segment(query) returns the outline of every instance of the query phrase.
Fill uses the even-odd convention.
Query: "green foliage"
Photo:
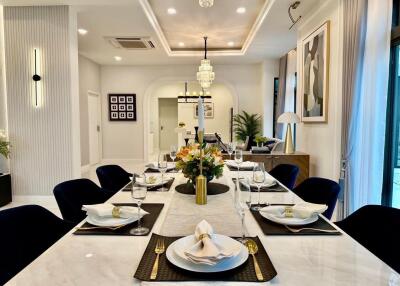
[[[10,153],[9,146],[10,148],[10,143],[5,141],[0,140],[0,154],[4,156],[5,158],[9,158],[8,157]]]
[[[268,140],[268,138],[263,136],[256,136],[255,138],[255,142],[258,143],[266,143]]]
[[[236,139],[244,142],[246,140],[246,136],[253,138],[260,133],[261,127],[261,116],[257,114],[250,114],[245,111],[242,111],[242,114],[236,114],[233,119],[234,123],[233,125],[234,127],[234,131],[236,134]]]

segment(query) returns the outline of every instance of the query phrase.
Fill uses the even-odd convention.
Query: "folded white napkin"
[[[293,216],[291,217],[305,219],[322,213],[326,211],[328,207],[326,205],[303,202],[304,203],[299,203],[294,205],[293,207],[289,207],[289,212],[291,212]],[[263,208],[259,211],[262,212],[267,213],[275,216],[276,217],[283,218],[287,217],[287,206],[268,206]]]
[[[191,246],[186,250],[184,252],[188,259],[194,263],[198,263],[210,265],[216,265],[220,261],[226,258],[231,257],[235,255],[235,250],[223,248],[217,242],[213,240],[213,229],[209,223],[205,220],[202,220],[196,227],[195,236],[198,241],[192,246]]]
[[[88,216],[109,217],[113,217],[113,211],[115,207],[114,205],[107,203],[103,203],[105,204],[85,205],[82,206],[82,210],[86,211],[86,212]],[[138,208],[136,207],[125,206],[121,206],[118,213],[120,218],[126,218],[137,217],[138,213]],[[141,217],[149,213],[141,209]]]
[[[152,162],[148,164],[147,163],[146,167],[152,169],[158,169],[158,162]],[[175,166],[174,163],[170,162],[167,162],[167,169],[174,169]]]
[[[264,183],[261,186],[261,188],[267,186],[272,186],[276,184],[277,182],[277,180],[272,177],[268,177],[266,174],[265,179]],[[248,187],[252,186],[257,187],[257,185],[251,181],[253,180],[252,176],[251,175],[248,179],[248,181],[249,183],[246,182],[246,180],[241,180],[240,183],[245,186]]]
[[[240,168],[254,168],[254,162],[249,161],[245,161],[240,164]],[[228,166],[232,167],[237,168],[238,165],[237,164],[234,160],[226,160],[225,162],[227,166]]]

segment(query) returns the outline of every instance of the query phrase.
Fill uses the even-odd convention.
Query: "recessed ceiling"
[[[256,26],[257,19],[262,17],[262,13],[267,12],[262,7],[272,0],[221,0],[215,1],[213,7],[209,8],[204,8],[200,7],[198,1],[178,0],[140,0],[143,2],[148,2],[149,6],[144,3],[144,8],[150,7],[155,18],[161,28],[161,32],[167,41],[169,48],[172,52],[177,51],[202,51],[204,46],[203,36],[208,36],[208,47],[210,51],[219,51],[223,50],[236,51],[241,51],[248,37],[249,39],[252,28]],[[176,14],[169,14],[167,10],[172,8],[176,10]],[[245,13],[240,14],[236,13],[238,8],[245,9]],[[178,46],[182,41],[185,45],[184,47]],[[227,45],[230,41],[234,45]]]

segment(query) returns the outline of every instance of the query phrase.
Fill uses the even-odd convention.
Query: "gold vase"
[[[203,168],[203,158],[204,152],[202,147],[204,135],[204,131],[202,130],[198,132],[198,136],[200,145],[200,174],[196,179],[196,204],[203,205],[207,204],[207,179],[203,174],[202,172]]]
[[[286,135],[284,147],[284,153],[287,154],[293,154],[294,152],[294,147],[292,138],[291,125],[289,122],[287,127],[286,134]]]

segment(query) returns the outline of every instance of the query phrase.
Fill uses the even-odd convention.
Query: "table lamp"
[[[296,113],[290,112],[285,112],[278,117],[278,123],[287,123],[286,138],[285,136],[284,153],[287,154],[293,154],[294,152],[294,147],[292,138],[291,123],[297,123],[301,122],[299,117]]]

